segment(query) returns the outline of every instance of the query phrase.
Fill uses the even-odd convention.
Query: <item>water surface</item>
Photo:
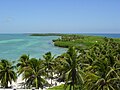
[[[44,55],[46,52],[50,51],[54,54],[52,55],[59,55],[65,52],[66,50],[66,49],[58,47],[55,47],[53,44],[52,40],[55,39],[60,38],[57,36],[30,36],[26,34],[0,34],[0,58],[2,58],[12,60],[16,60],[23,54],[28,54],[31,56],[29,57],[41,58],[43,54]]]

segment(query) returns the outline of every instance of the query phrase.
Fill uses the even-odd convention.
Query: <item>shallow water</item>
[[[51,51],[53,55],[59,55],[65,52],[66,50],[66,49],[58,47],[55,47],[53,44],[52,40],[60,37],[56,36],[30,36],[26,34],[0,34],[0,58],[3,59],[1,58],[12,60],[16,60],[23,54],[28,54],[31,56],[29,57],[41,58],[46,52]]]

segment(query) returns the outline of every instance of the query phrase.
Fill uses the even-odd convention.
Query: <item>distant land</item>
[[[68,34],[54,33],[43,33],[45,34],[39,33],[41,34],[32,34],[29,36],[62,36],[60,38],[53,40],[55,46],[66,48],[74,46],[78,49],[84,48],[88,48],[93,45],[97,43],[104,43],[104,39],[109,38],[113,39],[114,41],[120,43],[120,38],[111,38],[110,36],[116,37],[114,36],[117,36],[115,35],[120,36],[120,34],[91,34],[93,33],[89,34]]]

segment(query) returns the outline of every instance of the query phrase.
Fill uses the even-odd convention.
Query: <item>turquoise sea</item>
[[[51,51],[53,55],[59,55],[66,51],[66,49],[65,48],[55,47],[53,44],[52,40],[60,37],[56,36],[30,36],[26,34],[0,34],[0,59],[4,59],[2,58],[6,59],[11,60],[16,60],[23,54],[27,54],[31,56],[29,57],[41,58],[46,52]]]
[[[46,52],[51,51],[53,55],[59,55],[65,52],[68,49],[57,47],[54,46],[52,40],[55,39],[60,38],[57,36],[31,36],[27,34],[0,34],[0,59],[16,60],[23,54],[27,54],[31,56],[29,57],[42,58],[42,54],[43,56]],[[93,35],[102,36],[114,38],[120,38],[120,34],[86,34],[89,35]]]

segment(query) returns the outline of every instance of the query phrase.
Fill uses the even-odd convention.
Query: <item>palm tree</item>
[[[54,67],[54,56],[52,56],[51,52],[47,52],[47,54],[46,52],[44,56],[43,54],[44,61],[44,65],[45,71],[47,74],[47,78],[51,78],[51,86],[52,84],[53,73]]]
[[[14,67],[11,62],[8,61],[3,59],[3,60],[0,61],[0,76],[1,86],[6,87],[4,88],[8,88],[8,83],[12,84],[12,80],[13,81],[15,82],[17,78],[17,76],[14,70],[15,69],[15,65]]]
[[[82,85],[83,85],[84,81],[83,77],[85,74],[81,69],[80,65],[79,54],[77,50],[76,51],[75,47],[70,47],[64,57],[64,59],[62,59],[63,64],[62,62],[62,64],[64,68],[64,72],[63,75],[65,75],[65,90],[70,84],[70,90],[76,90],[78,86],[78,89],[81,89]]]
[[[23,54],[18,61],[17,66],[18,68],[19,66],[18,71],[19,75],[24,72],[24,67],[27,67],[28,65],[29,59],[29,55]]]
[[[65,69],[63,65],[64,56],[66,55],[63,54],[55,58],[54,67],[54,74],[58,75],[56,77],[56,78],[58,82],[64,82],[65,80],[65,70],[63,69]]]
[[[44,77],[41,77],[45,75],[44,69],[43,66],[43,61],[42,60],[38,60],[34,58],[33,58],[29,60],[28,65],[28,66],[24,68],[25,72],[25,74],[23,78],[24,79],[26,79],[26,84],[28,87],[32,86],[38,88],[36,89],[40,88],[43,88],[44,84],[47,83],[44,79]]]
[[[29,55],[23,54],[18,61],[17,65],[18,69],[17,72],[18,70],[18,76],[22,74],[23,77],[25,77],[25,69],[28,65],[29,59]],[[24,88],[26,88],[26,87],[24,83]],[[25,82],[26,84],[26,80],[25,78]]]

